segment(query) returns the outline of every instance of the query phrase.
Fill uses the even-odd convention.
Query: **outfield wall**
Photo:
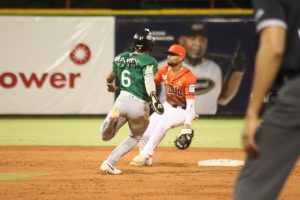
[[[135,31],[144,27],[150,28],[156,38],[156,48],[153,54],[158,60],[164,59],[163,51],[172,43],[176,43],[181,30],[188,24],[197,21],[204,22],[207,28],[209,43],[207,51],[209,54],[232,55],[237,48],[247,56],[246,62],[247,68],[240,90],[232,102],[227,106],[219,107],[218,114],[243,114],[247,103],[253,71],[253,61],[257,43],[254,33],[254,23],[249,12],[232,13],[220,12],[218,15],[214,9],[209,13],[202,11],[197,13],[190,11],[188,15],[181,10],[176,12],[172,11],[149,11],[143,15],[138,11],[134,12],[130,11],[118,11],[119,15],[110,11],[99,13],[90,11],[85,14],[67,13],[62,14],[57,11],[33,10],[32,13],[9,10],[0,10],[1,41],[0,52],[1,56],[0,65],[0,114],[58,114],[106,114],[114,103],[114,95],[106,91],[105,76],[111,68],[111,63],[115,55],[125,50],[129,50],[132,43],[132,36]],[[214,59],[220,66],[225,77],[232,70],[230,59],[221,56]]]
[[[1,57],[0,64],[0,90],[1,94],[0,103],[0,114],[105,114],[113,104],[114,96],[106,92],[105,81],[106,74],[109,73],[112,60],[114,56],[114,39],[115,17],[92,17],[26,16],[0,16],[1,35],[0,40],[1,45],[0,50]]]

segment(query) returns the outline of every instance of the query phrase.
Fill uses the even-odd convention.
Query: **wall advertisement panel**
[[[107,93],[105,83],[105,76],[111,68],[111,64],[114,56],[114,45],[115,17],[56,17],[18,16],[0,16],[1,33],[0,42],[0,53],[1,57],[0,64],[0,114],[107,114],[113,103],[114,95]]]

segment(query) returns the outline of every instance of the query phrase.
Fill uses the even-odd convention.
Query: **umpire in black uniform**
[[[257,30],[259,34],[259,48],[256,57],[255,68],[255,72],[251,94],[245,120],[245,124],[242,137],[242,141],[247,155],[247,159],[244,167],[240,173],[236,183],[234,194],[235,200],[276,200],[290,172],[297,161],[300,154],[300,4],[299,0],[253,0],[253,4],[255,9],[255,19],[257,22]],[[267,108],[264,114],[262,122],[259,126],[259,114],[261,110],[263,98],[270,89],[274,81],[279,76],[284,76],[284,81],[278,92],[277,98],[274,104]]]

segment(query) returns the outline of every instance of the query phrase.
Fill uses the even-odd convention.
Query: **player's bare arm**
[[[286,34],[285,29],[277,27],[273,27],[271,28],[267,28],[262,31],[260,35],[260,47],[257,54],[256,59],[254,79],[251,92],[251,96],[247,110],[245,124],[242,136],[242,142],[246,151],[248,155],[257,155],[259,152],[259,148],[255,141],[255,136],[258,123],[259,119],[259,114],[262,107],[263,99],[266,94],[271,87],[279,71],[284,51],[285,43],[285,36]]]
[[[118,88],[118,86],[117,88],[114,84],[115,75],[116,76],[114,72],[112,71],[107,75],[106,79],[106,83],[107,89],[109,92],[116,92]]]

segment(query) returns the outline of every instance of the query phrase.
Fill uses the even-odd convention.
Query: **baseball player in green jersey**
[[[159,114],[163,114],[164,109],[157,97],[155,88],[154,77],[157,70],[157,61],[147,53],[152,50],[154,43],[154,39],[148,29],[144,29],[143,31],[137,32],[134,36],[134,42],[135,52],[124,52],[115,57],[113,64],[113,70],[108,75],[106,79],[107,88],[109,92],[114,92],[118,89],[113,83],[116,77],[120,83],[120,93],[112,109],[108,114],[100,128],[101,135],[103,140],[107,141],[113,138],[119,129],[128,121],[130,132],[129,136],[118,146],[110,154],[100,167],[100,173],[116,175],[123,173],[118,169],[115,166],[119,159],[133,148],[139,142],[149,123],[149,105],[151,104],[153,110]]]

